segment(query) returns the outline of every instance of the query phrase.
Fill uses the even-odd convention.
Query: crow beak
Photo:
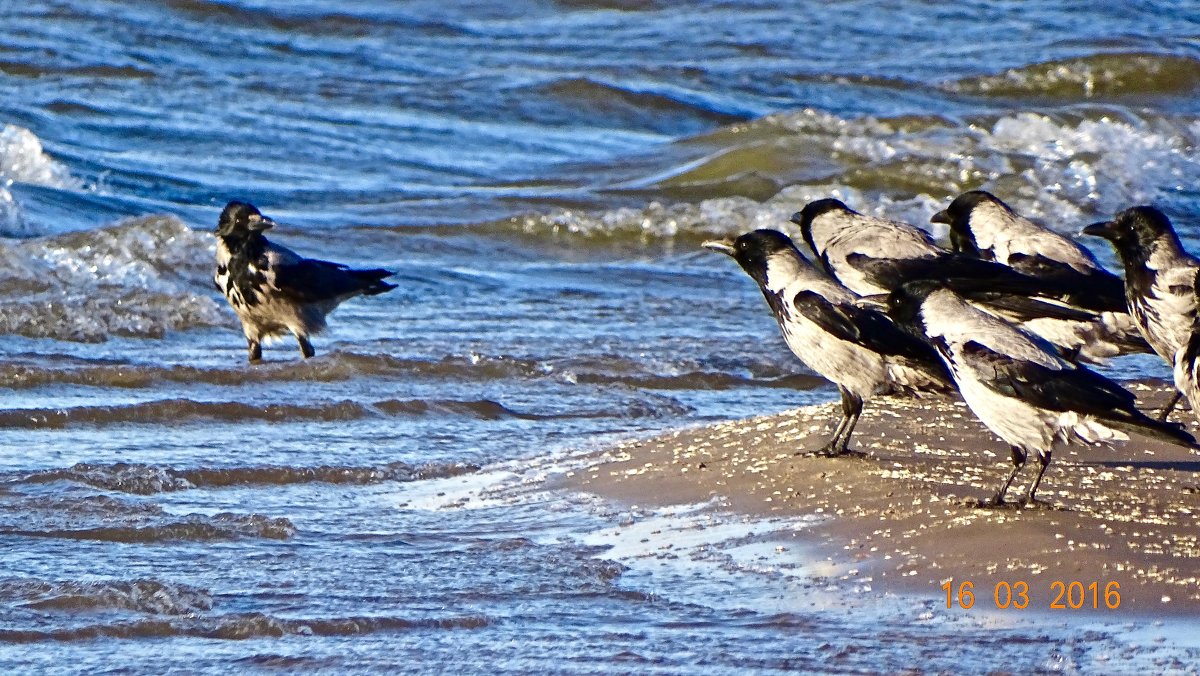
[[[251,220],[248,225],[249,229],[253,231],[261,231],[273,228],[276,224],[274,221],[264,216],[257,220]]]
[[[878,294],[876,295],[866,296],[860,297],[854,300],[854,305],[862,309],[887,310],[889,294]]]
[[[790,222],[801,227],[803,219],[802,212],[796,212],[790,217]]]
[[[931,223],[938,223],[950,225],[952,223],[952,219],[947,210],[942,210],[933,215],[930,220]]]
[[[735,249],[731,240],[710,240],[702,243],[702,247],[709,250],[725,254],[733,257],[735,253]]]
[[[1083,235],[1094,236],[1106,239],[1112,239],[1115,234],[1113,221],[1107,221],[1090,224],[1083,229],[1080,234]]]

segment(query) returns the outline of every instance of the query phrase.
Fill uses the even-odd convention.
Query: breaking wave
[[[149,216],[98,229],[43,238],[0,241],[0,333],[88,342],[102,341],[111,336],[161,337],[167,331],[202,326],[231,325],[232,317],[220,311],[213,295],[200,290],[209,288],[215,240],[192,230],[172,216]]]
[[[283,516],[274,518],[258,514],[241,514],[224,512],[212,515],[193,514],[180,517],[155,517],[146,522],[114,523],[104,521],[91,525],[83,524],[59,527],[49,524],[40,528],[1,527],[0,535],[128,543],[154,543],[176,541],[219,541],[246,538],[261,538],[283,540],[291,538],[297,532],[292,522]]]
[[[963,93],[1006,97],[1101,98],[1155,94],[1187,94],[1200,88],[1200,60],[1182,56],[1142,53],[1106,54],[1045,62],[1006,70],[999,74],[958,80],[945,85],[946,90]]]
[[[71,481],[107,490],[143,495],[202,488],[219,488],[243,485],[283,485],[309,483],[351,484],[360,485],[396,481],[400,482],[452,477],[477,471],[479,466],[465,463],[434,463],[414,464],[395,462],[375,467],[325,465],[312,467],[273,466],[177,469],[134,463],[117,463],[106,465],[79,463],[69,468],[43,471],[21,477],[20,481],[31,483],[44,483],[56,481]]]
[[[0,428],[62,428],[73,425],[146,424],[180,424],[190,421],[220,421],[227,422],[250,421],[306,421],[329,422],[354,420],[383,415],[398,416],[448,415],[487,420],[513,419],[536,420],[613,417],[620,418],[662,417],[690,412],[689,407],[669,397],[648,393],[615,407],[592,410],[573,410],[549,413],[521,412],[493,400],[415,399],[403,400],[393,399],[364,403],[346,400],[304,404],[276,403],[258,405],[225,401],[210,402],[187,399],[158,400],[119,406],[85,406],[62,408],[0,410]]]
[[[677,164],[629,185],[660,197],[643,206],[603,210],[567,209],[525,214],[483,226],[486,231],[550,241],[560,239],[601,244],[650,242],[680,238],[692,242],[763,227],[789,229],[788,217],[810,200],[833,196],[864,212],[923,224],[955,194],[982,186],[998,194],[1024,214],[1072,232],[1096,216],[1107,216],[1133,204],[1161,202],[1200,183],[1200,123],[1188,119],[1130,113],[1094,107],[1051,112],[1023,112],[971,117],[960,121],[940,117],[846,118],[814,109],[772,115],[674,144]],[[668,199],[677,184],[712,184],[745,179],[748,173],[780,187],[767,197],[724,196],[687,202]]]
[[[586,78],[559,79],[539,87],[528,95],[534,100],[547,96],[563,102],[569,108],[561,112],[561,117],[574,123],[589,122],[597,126],[613,126],[645,129],[653,132],[676,135],[704,130],[718,124],[726,124],[744,119],[743,115],[719,111],[695,101],[690,101],[680,94],[636,89]]]
[[[184,615],[211,610],[213,606],[212,595],[206,590],[179,584],[168,584],[149,579],[127,581],[115,580],[86,582],[76,581],[51,582],[28,579],[0,580],[0,603],[14,603],[29,609],[69,612],[108,610],[123,610],[155,615]]]
[[[75,189],[82,188],[82,182],[71,176],[67,168],[54,160],[45,153],[39,138],[28,129],[7,123],[0,131],[0,236],[26,236],[34,234],[27,226],[21,209],[8,188],[15,182],[49,187]]]
[[[40,140],[34,133],[25,128],[7,123],[0,132],[0,180],[7,185],[18,182],[50,187],[67,188],[82,188],[82,182],[72,177],[66,167],[58,163],[45,153]]]
[[[269,421],[298,420],[335,421],[363,418],[371,414],[367,406],[347,400],[308,405],[298,404],[276,404],[254,405],[237,402],[203,402],[186,399],[173,399],[138,403],[125,406],[87,406],[53,409],[19,409],[0,411],[0,427],[31,428],[59,428],[74,424],[87,424],[96,425],[130,423],[150,424],[181,423],[188,420],[205,421],[215,420],[226,421],[260,420]]]
[[[543,376],[554,372],[554,366],[548,362],[504,356],[466,355],[451,355],[438,360],[413,359],[380,353],[368,354],[334,350],[315,360],[268,362],[249,369],[240,364],[232,368],[204,368],[184,365],[166,366],[99,363],[68,364],[64,367],[13,360],[0,364],[0,381],[13,388],[32,388],[55,384],[73,384],[105,387],[144,388],[167,383],[204,383],[227,386],[286,381],[331,382],[371,376],[479,379],[483,380]]]
[[[708,389],[713,390],[752,387],[810,389],[823,383],[820,379],[799,375],[791,375],[774,364],[759,364],[753,373],[738,373],[695,362],[660,364],[648,369],[645,361],[619,356],[532,359],[505,355],[465,354],[433,359],[413,359],[381,353],[370,354],[334,350],[315,360],[268,362],[255,367],[207,368],[182,365],[116,364],[105,361],[67,360],[50,363],[13,356],[0,364],[0,383],[11,389],[36,388],[59,384],[136,389],[156,387],[164,384],[203,383],[224,386],[237,386],[254,383],[305,382],[333,382],[365,377],[450,379],[472,381],[550,379],[562,382],[621,385],[656,390]]]
[[[283,618],[259,613],[246,613],[213,617],[148,620],[134,622],[90,625],[58,629],[0,629],[0,641],[16,643],[93,640],[99,638],[160,638],[184,636],[228,640],[246,640],[256,638],[277,638],[290,635],[307,636],[348,636],[371,633],[437,629],[451,630],[484,628],[493,622],[484,615],[458,615],[443,617],[411,619],[396,617],[345,617],[302,619]]]

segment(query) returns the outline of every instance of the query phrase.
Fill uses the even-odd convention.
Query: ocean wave
[[[570,208],[527,214],[480,226],[484,231],[550,241],[559,239],[603,245],[641,243],[678,239],[691,242],[763,228],[790,230],[789,216],[810,200],[835,196],[861,212],[923,224],[956,193],[981,187],[997,193],[1022,213],[1073,233],[1086,222],[1138,203],[1155,203],[1200,182],[1200,121],[1093,107],[1054,112],[1021,112],[953,120],[937,116],[886,118],[846,118],[813,109],[772,115],[681,142],[675,148],[690,159],[630,184],[640,190],[669,192],[676,181],[716,184],[743,176],[747,169],[784,187],[763,201],[737,196],[688,201],[656,199],[643,206],[594,211]]]
[[[357,38],[377,30],[384,24],[408,25],[450,35],[465,33],[464,29],[444,22],[411,18],[406,13],[390,13],[371,6],[357,7],[350,5],[335,11],[323,11],[319,5],[296,7],[285,5],[275,7],[240,6],[232,4],[206,2],[202,0],[167,0],[164,4],[175,10],[204,19],[218,19],[231,21],[240,25],[252,25],[277,31],[279,35],[298,33],[327,38],[334,36],[345,36]],[[189,39],[197,39],[192,34]]]
[[[810,389],[821,381],[779,370],[774,364],[758,364],[752,373],[733,373],[709,364],[652,364],[619,356],[532,359],[507,355],[466,354],[446,356],[440,359],[413,359],[378,353],[373,354],[334,350],[315,360],[269,362],[249,370],[240,365],[230,368],[208,368],[180,365],[89,363],[85,360],[47,363],[41,360],[23,360],[19,355],[0,363],[0,383],[10,389],[29,389],[57,385],[76,385],[130,389],[144,389],[179,383],[238,386],[255,383],[304,382],[340,382],[363,377],[448,379],[474,381],[550,379],[558,382],[618,385],[655,390],[709,389],[718,390],[751,387]]]
[[[141,520],[163,516],[167,513],[161,506],[153,503],[127,500],[105,495],[28,496],[18,492],[11,492],[7,494],[0,493],[0,506],[9,513],[20,516],[24,511],[39,514],[44,523],[71,524],[108,522],[114,520]],[[23,475],[8,475],[8,479],[15,483],[27,480]],[[30,481],[37,482],[36,478]]]
[[[1200,88],[1200,60],[1188,57],[1145,53],[1098,54],[1097,55],[1039,63],[1006,70],[999,74],[961,79],[944,85],[948,91],[991,96],[1016,97],[1042,96],[1047,97],[1080,99],[1159,94],[1174,95],[1190,94]]]
[[[184,615],[211,610],[213,606],[212,594],[206,590],[179,584],[169,584],[150,579],[91,581],[62,581],[52,582],[33,579],[0,579],[0,603],[15,604],[25,608],[65,612],[112,610],[122,610],[154,615]]]
[[[380,466],[267,466],[176,469],[136,463],[118,463],[103,465],[80,463],[69,468],[42,471],[14,478],[17,483],[45,483],[57,481],[71,481],[107,490],[139,495],[146,495],[202,488],[220,488],[245,485],[282,485],[318,483],[365,485],[392,481],[403,482],[452,477],[477,471],[479,466],[463,463],[432,463],[414,464],[395,462]]]
[[[931,198],[899,200],[886,197],[877,198],[864,191],[832,183],[810,186],[792,186],[784,189],[767,201],[759,202],[743,197],[706,199],[697,203],[668,203],[653,201],[640,208],[624,207],[599,212],[563,209],[545,213],[524,214],[486,227],[490,230],[501,230],[538,239],[568,239],[600,245],[642,243],[677,239],[697,244],[704,239],[728,236],[759,228],[788,230],[790,216],[809,201],[830,196],[839,197],[862,211],[885,210],[897,217],[902,217],[896,210],[905,213],[921,213],[937,204]]]
[[[298,421],[334,422],[356,420],[379,416],[459,416],[481,420],[542,420],[584,418],[627,418],[666,417],[691,412],[692,408],[672,398],[643,391],[616,405],[594,409],[576,409],[542,413],[516,410],[494,400],[424,399],[391,399],[365,403],[349,400],[328,401],[305,404],[279,403],[257,404],[229,401],[198,401],[184,398],[157,400],[124,405],[18,409],[0,409],[0,428],[33,429],[60,429],[75,425],[154,424],[182,424],[187,422]]]
[[[189,420],[200,421],[241,421],[254,420],[273,421],[296,420],[331,421],[352,420],[367,417],[373,413],[367,405],[347,400],[310,404],[275,404],[255,405],[238,402],[208,402],[185,399],[169,399],[114,406],[86,406],[50,409],[12,409],[0,411],[0,427],[19,428],[62,428],[71,425],[99,425],[129,423],[150,424],[178,424]]]
[[[0,428],[63,428],[71,425],[148,424],[178,424],[188,421],[307,421],[330,422],[354,420],[383,415],[398,416],[448,415],[490,420],[505,418],[524,418],[535,419],[542,416],[517,412],[493,400],[461,400],[439,399],[385,400],[369,403],[341,400],[307,404],[273,403],[259,405],[228,401],[197,401],[189,399],[168,399],[113,406],[86,406],[50,409],[16,409],[0,410]]]
[[[596,384],[618,384],[653,390],[725,390],[746,387],[759,387],[804,390],[825,386],[829,382],[817,376],[803,374],[783,375],[776,377],[749,377],[734,373],[705,371],[668,375],[651,374],[641,375],[615,375],[600,373],[586,373],[573,376],[573,382]]]
[[[632,12],[641,11],[653,11],[661,9],[665,4],[660,0],[552,0],[553,4],[571,10],[594,9]]]
[[[56,188],[82,188],[82,182],[72,176],[67,168],[54,160],[46,154],[39,138],[28,129],[7,123],[0,131],[0,184],[7,185],[17,182]]]
[[[8,188],[15,182],[56,188],[77,189],[82,187],[82,182],[72,176],[67,168],[54,160],[44,152],[40,139],[28,129],[7,123],[0,131],[0,236],[27,236],[34,234],[25,220],[23,212]]]
[[[289,519],[253,513],[170,514],[159,505],[138,498],[116,495],[96,495],[85,489],[68,485],[62,494],[42,495],[36,490],[29,494],[19,489],[22,484],[49,481],[44,471],[28,477],[8,476],[8,491],[0,494],[0,536],[145,544],[175,541],[225,541],[246,538],[289,539],[296,533],[296,527]],[[135,472],[125,472],[130,488],[147,489],[151,482],[148,476],[142,475],[140,484],[128,478]],[[119,470],[108,477],[112,483],[119,484]],[[89,475],[94,479],[103,472],[97,470]],[[162,486],[163,490],[179,489],[175,486]]]
[[[101,64],[81,66],[66,66],[41,62],[33,60],[25,62],[12,60],[2,60],[0,64],[0,72],[10,76],[34,78],[49,76],[54,77],[98,78],[109,79],[148,79],[154,77],[153,71],[130,64],[118,65]]]
[[[548,96],[570,106],[562,121],[574,124],[587,123],[602,126],[642,129],[654,132],[677,135],[746,119],[744,115],[717,110],[707,104],[692,100],[683,93],[666,90],[642,89],[626,84],[615,84],[584,77],[560,79],[537,87],[529,96],[534,100]]]
[[[17,527],[13,525],[0,528],[0,535],[28,537],[144,544],[175,541],[221,541],[245,538],[288,539],[295,534],[296,528],[289,519],[281,517],[269,517],[259,514],[244,514],[224,512],[212,515],[193,514],[180,517],[166,517],[154,518],[148,522],[73,524],[61,527],[48,523],[40,527]]]
[[[35,239],[0,241],[0,333],[90,342],[101,341],[113,335],[159,337],[168,331],[200,326],[231,325],[232,317],[221,311],[213,296],[199,290],[209,288],[215,240],[192,230],[172,216],[148,216],[103,228]]]
[[[480,379],[485,380],[544,376],[554,370],[549,364],[535,360],[503,356],[469,355],[451,355],[437,360],[407,358],[378,353],[372,354],[333,350],[315,360],[268,362],[249,369],[240,364],[232,368],[205,368],[182,365],[172,366],[113,364],[109,363],[60,365],[14,360],[0,364],[0,382],[11,388],[34,388],[57,384],[66,384],[126,388],[149,388],[165,383],[202,383],[226,386],[286,381],[325,382],[343,381],[365,376],[384,377],[418,377]]]
[[[476,400],[472,401],[452,400],[424,400],[420,399],[400,400],[393,399],[374,403],[373,407],[390,415],[410,415],[449,414],[485,420],[497,420],[509,418],[528,419],[538,419],[543,417],[536,414],[521,413],[493,400]]]
[[[306,636],[349,636],[372,633],[417,630],[448,630],[477,629],[489,626],[493,620],[483,615],[458,615],[424,618],[407,618],[387,616],[361,616],[302,619],[277,617],[260,613],[245,613],[211,617],[145,620],[134,622],[96,624],[58,629],[0,629],[0,642],[22,643],[93,640],[99,638],[163,638],[183,636],[227,640],[245,640],[257,638],[278,638],[291,635]]]

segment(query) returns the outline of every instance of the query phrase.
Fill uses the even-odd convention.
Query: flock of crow
[[[704,242],[706,248],[732,256],[758,284],[780,326],[789,348],[811,369],[836,384],[842,398],[842,416],[828,442],[815,454],[843,456],[866,399],[877,394],[957,391],[980,421],[1011,447],[1013,469],[994,496],[980,504],[999,507],[1030,454],[1036,453],[1039,469],[1020,503],[1032,505],[1056,443],[1103,443],[1128,439],[1128,431],[1196,448],[1195,440],[1182,425],[1165,421],[1178,396],[1157,420],[1138,411],[1133,393],[1084,365],[1131,352],[1157,353],[1172,366],[1177,390],[1196,404],[1200,363],[1197,286],[1200,262],[1186,253],[1166,216],[1151,206],[1123,210],[1113,220],[1088,226],[1082,233],[1110,240],[1125,268],[1125,281],[1102,268],[1090,252],[1073,240],[1022,217],[992,194],[978,190],[962,194],[930,220],[949,225],[951,249],[941,248],[925,230],[910,224],[863,215],[832,198],[813,201],[792,217],[817,263],[811,263],[782,231],[762,229],[728,240]]]
[[[813,201],[792,217],[817,264],[812,264],[783,232],[762,228],[730,240],[705,242],[703,247],[730,255],[757,282],[781,328],[787,345],[810,369],[838,385],[843,413],[830,439],[816,454],[834,456],[855,453],[847,446],[867,398],[885,393],[957,392],[981,421],[1011,447],[1013,469],[994,496],[980,504],[998,507],[1031,453],[1040,466],[1021,503],[1036,504],[1035,494],[1057,443],[1103,443],[1127,439],[1129,431],[1196,448],[1195,439],[1179,424],[1165,420],[1179,393],[1157,420],[1138,411],[1133,393],[1085,366],[1131,352],[1157,353],[1171,365],[1177,390],[1196,406],[1200,392],[1200,327],[1197,323],[1199,261],[1186,253],[1166,216],[1151,206],[1132,207],[1082,232],[1109,240],[1125,266],[1125,280],[1105,270],[1085,246],[1022,217],[990,193],[977,190],[962,194],[931,220],[949,225],[950,250],[939,246],[927,231],[913,225],[859,214],[834,198]],[[387,292],[396,286],[383,280],[394,273],[383,269],[357,270],[340,264],[305,258],[264,238],[274,223],[248,203],[230,202],[218,218],[216,284],[241,320],[251,363],[260,360],[262,341],[293,334],[305,358],[315,354],[309,338],[324,329],[327,314],[348,298]]]

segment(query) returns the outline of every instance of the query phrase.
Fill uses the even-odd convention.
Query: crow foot
[[[1003,499],[1003,496],[999,494],[987,499],[979,499],[974,506],[983,509],[1014,509],[1020,506],[1020,503],[1008,502]]]
[[[866,453],[861,451],[844,448],[838,448],[827,445],[815,450],[809,451],[800,451],[795,453],[796,456],[811,457],[825,457],[829,458],[840,457],[865,457]]]

